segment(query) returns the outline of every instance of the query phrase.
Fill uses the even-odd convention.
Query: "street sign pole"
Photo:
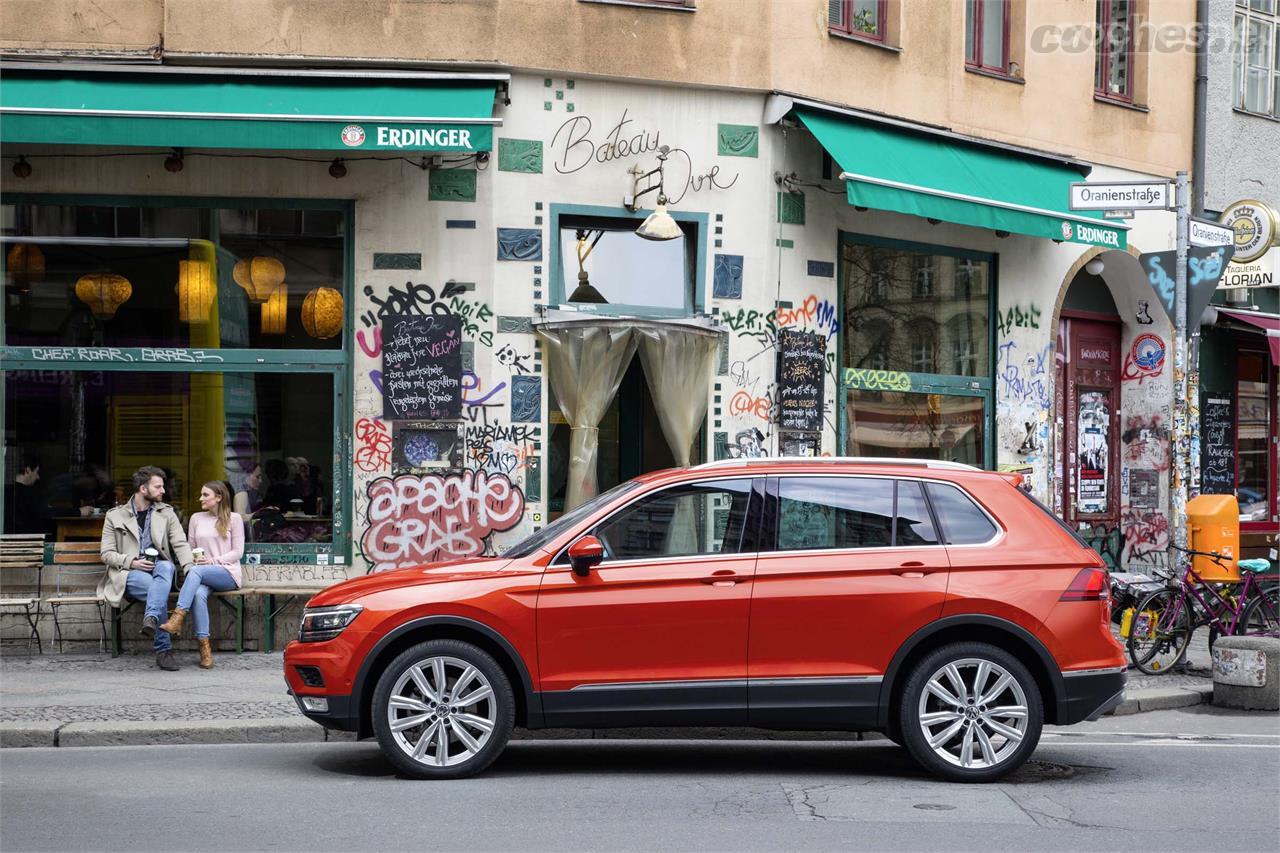
[[[1194,465],[1190,452],[1191,439],[1198,434],[1198,402],[1193,403],[1189,397],[1192,386],[1198,386],[1198,381],[1188,382],[1188,328],[1187,305],[1189,232],[1190,220],[1188,177],[1186,171],[1178,171],[1175,188],[1176,226],[1175,303],[1174,368],[1174,421],[1173,476],[1171,486],[1172,542],[1180,548],[1187,548],[1188,536],[1186,511],[1190,473]],[[1180,575],[1187,564],[1186,555],[1178,551],[1173,562]],[[1194,370],[1197,381],[1199,370]]]

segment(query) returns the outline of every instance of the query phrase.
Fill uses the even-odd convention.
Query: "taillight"
[[[1109,580],[1106,570],[1095,568],[1084,568],[1079,571],[1069,586],[1060,597],[1060,601],[1098,601],[1106,599],[1109,594]]]

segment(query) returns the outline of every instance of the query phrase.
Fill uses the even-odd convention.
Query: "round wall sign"
[[[366,136],[364,129],[359,125],[352,124],[343,128],[341,132],[341,139],[344,144],[349,147],[358,147],[364,143]]]
[[[1274,208],[1263,202],[1255,200],[1241,200],[1229,206],[1220,217],[1220,222],[1234,230],[1234,253],[1231,261],[1237,263],[1247,263],[1260,257],[1270,249],[1280,232],[1280,216]]]

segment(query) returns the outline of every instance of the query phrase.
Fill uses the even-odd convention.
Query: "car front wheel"
[[[995,781],[1018,768],[1028,759],[1038,743],[1043,723],[1042,699],[1037,684],[1027,668],[1013,655],[989,643],[954,643],[929,652],[911,671],[904,685],[900,705],[900,728],[906,748],[917,762],[932,773],[950,781],[979,782]]]
[[[513,727],[515,702],[510,683],[499,664],[486,652],[470,644],[455,640],[433,640],[415,646],[398,655],[381,675],[374,693],[372,711],[374,731],[383,753],[404,774],[423,779],[455,779],[474,775],[486,769],[504,749]]]

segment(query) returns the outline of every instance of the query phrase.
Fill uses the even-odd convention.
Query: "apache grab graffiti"
[[[493,533],[511,529],[521,520],[525,503],[523,492],[504,474],[481,471],[466,471],[459,474],[387,477],[378,478],[368,485],[367,530],[362,540],[363,552],[371,564],[371,571],[384,571],[436,561],[476,556],[484,552],[486,539]]]

